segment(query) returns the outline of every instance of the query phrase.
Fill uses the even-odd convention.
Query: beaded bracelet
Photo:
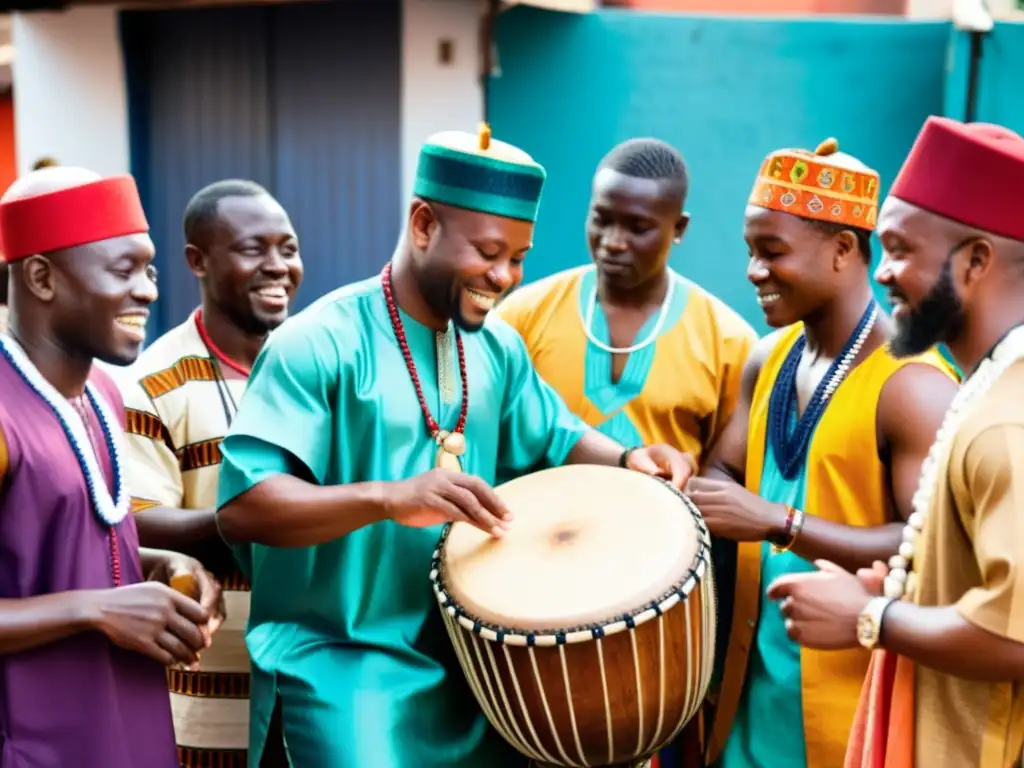
[[[631,453],[642,446],[634,446],[624,450],[619,458],[619,466],[622,468],[628,468],[628,459]]]
[[[802,528],[805,516],[803,512],[786,504],[787,513],[788,513],[783,535],[778,538],[786,542],[780,545],[776,540],[771,543],[773,553],[781,553],[790,550],[793,546]]]

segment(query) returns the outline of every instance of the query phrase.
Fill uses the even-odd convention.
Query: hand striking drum
[[[498,540],[463,522],[446,525],[435,553],[430,577],[452,642],[475,697],[495,729],[520,752],[543,766],[640,766],[677,735],[700,709],[712,675],[716,624],[715,591],[710,558],[710,538],[699,511],[688,498],[664,481],[629,470],[601,466],[573,465],[541,471],[501,485],[496,490],[514,514],[513,528]]]

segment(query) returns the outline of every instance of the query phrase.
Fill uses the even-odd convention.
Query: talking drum
[[[510,530],[499,540],[464,522],[447,525],[433,559],[431,579],[452,642],[473,693],[491,724],[519,752],[543,766],[640,766],[678,734],[700,709],[712,676],[716,613],[709,534],[696,506],[668,483],[633,471],[611,467],[574,465],[541,471],[506,483],[495,489],[515,516]]]

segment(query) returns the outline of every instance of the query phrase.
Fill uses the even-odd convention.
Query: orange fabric
[[[749,199],[750,204],[795,215],[873,231],[876,222],[879,202],[879,175],[847,155],[838,153],[838,144],[832,140],[823,143],[814,153],[797,149],[784,149],[771,153],[763,162]]]
[[[883,650],[878,650],[873,654],[850,735],[844,768],[914,768],[914,669],[912,661]]]

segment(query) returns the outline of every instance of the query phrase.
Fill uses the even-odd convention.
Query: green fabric
[[[413,195],[457,207],[530,222],[536,221],[546,173],[540,165],[509,162],[492,156],[478,155],[428,143],[421,149],[413,190]]]
[[[464,209],[525,221],[535,221],[539,210],[539,197],[535,200],[523,200],[496,194],[437,183],[429,179],[417,178],[413,192],[416,196]]]
[[[277,691],[281,698],[285,735],[293,765],[330,768],[480,768],[522,764],[522,760],[496,735],[480,712],[456,660],[429,583],[430,560],[442,527],[415,529],[384,520],[321,546],[297,549],[244,547],[239,560],[251,559],[252,601],[247,641],[252,660],[250,767],[258,766]],[[219,486],[220,506],[275,473],[293,473],[323,484],[403,480],[432,469],[436,448],[428,435],[414,389],[390,324],[378,277],[329,294],[276,330],[258,359],[240,409],[225,440]],[[464,468],[492,483],[498,473],[516,476],[538,465],[560,465],[586,427],[535,373],[519,335],[502,320],[491,316],[480,332],[463,334],[470,396]],[[402,313],[402,320],[428,406],[443,428],[457,422],[460,401],[440,407],[434,333]],[[459,371],[453,347],[451,364]]]
[[[803,723],[800,654],[799,646],[788,638],[778,604],[767,599],[765,592],[773,581],[784,574],[817,570],[813,565],[790,551],[774,554],[766,541],[762,546],[761,564],[762,576],[759,620],[754,645],[750,655],[744,689],[729,739],[715,768],[806,768],[806,752]],[[782,476],[769,442],[766,448],[759,495],[770,501],[804,509],[806,488],[806,464],[792,481]],[[791,429],[796,423],[793,415]]]

